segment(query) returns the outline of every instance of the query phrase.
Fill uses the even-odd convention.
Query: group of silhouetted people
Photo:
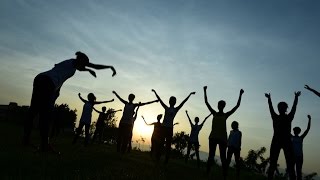
[[[45,152],[50,150],[49,141],[49,122],[51,117],[55,102],[59,95],[60,90],[64,82],[75,74],[76,70],[81,71],[87,71],[96,78],[96,73],[90,68],[97,69],[103,69],[110,68],[113,72],[112,76],[117,75],[113,66],[98,65],[89,62],[87,55],[81,52],[76,52],[76,58],[63,61],[55,65],[51,70],[38,74],[35,78],[33,84],[33,91],[28,116],[25,121],[23,141],[24,145],[30,145],[30,136],[33,125],[33,120],[38,113],[39,115],[39,122],[41,142],[39,150]],[[209,104],[207,96],[207,86],[204,86],[204,101],[210,113],[199,125],[199,117],[195,117],[193,124],[187,110],[186,112],[191,128],[185,160],[187,163],[192,147],[194,148],[197,159],[197,165],[200,166],[199,149],[200,145],[198,136],[206,120],[212,115],[212,128],[209,137],[209,155],[207,163],[207,173],[210,169],[214,162],[216,147],[219,146],[222,169],[224,179],[226,179],[231,158],[234,154],[235,159],[237,176],[239,179],[240,167],[240,156],[242,136],[238,121],[233,121],[231,125],[232,129],[228,138],[226,123],[227,119],[239,108],[244,90],[240,90],[239,97],[236,106],[227,112],[223,111],[227,103],[221,99],[218,103],[218,112]],[[155,100],[143,103],[134,103],[135,95],[130,93],[127,101],[122,98],[113,90],[113,94],[124,104],[123,113],[119,124],[117,142],[117,151],[123,154],[131,150],[132,132],[134,124],[138,114],[139,107],[154,103],[159,102],[164,109],[164,117],[161,113],[157,117],[157,121],[149,124],[142,115],[144,122],[148,125],[154,125],[154,130],[151,139],[151,155],[158,163],[162,154],[165,154],[165,164],[169,161],[173,134],[174,120],[178,112],[188,100],[196,92],[192,92],[176,107],[177,99],[172,95],[169,100],[169,107],[165,104],[154,89],[151,91],[157,96]],[[289,178],[292,180],[296,179],[301,180],[302,176],[301,170],[303,163],[303,141],[310,129],[312,116],[308,115],[309,122],[306,131],[300,136],[301,129],[298,127],[293,128],[294,135],[291,134],[291,125],[294,117],[301,92],[295,92],[294,102],[290,112],[287,115],[288,104],[284,102],[278,103],[278,107],[279,115],[275,112],[272,104],[270,92],[264,95],[267,99],[272,120],[274,132],[270,149],[270,166],[268,172],[268,179],[272,179],[277,166],[278,157],[281,149],[283,149],[286,161]],[[90,137],[89,130],[91,123],[93,109],[99,114],[92,142],[97,138],[101,142],[105,122],[111,114],[122,110],[112,111],[106,111],[105,105],[100,112],[93,107],[97,104],[113,102],[114,99],[106,101],[96,101],[96,97],[93,93],[89,93],[86,99],[82,98],[79,92],[79,98],[84,102],[81,118],[73,140],[74,145],[82,132],[83,126],[85,129],[85,145],[88,145]],[[320,97],[320,93],[306,85],[305,88]],[[161,124],[162,115],[163,119]]]

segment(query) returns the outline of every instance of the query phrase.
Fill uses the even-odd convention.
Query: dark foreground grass
[[[43,153],[35,152],[35,148],[24,148],[21,144],[22,127],[6,122],[0,122],[0,139],[1,143],[0,150],[0,180],[23,179],[30,179],[35,180],[40,179],[83,180],[97,180],[101,179],[114,180],[153,180],[189,180],[222,179],[220,167],[215,166],[209,175],[205,175],[205,163],[202,163],[202,168],[196,168],[196,161],[191,161],[186,164],[182,159],[172,159],[166,167],[162,164],[156,167],[148,152],[133,151],[129,154],[122,156],[115,152],[115,147],[108,145],[101,145],[95,144],[85,147],[81,144],[83,142],[80,138],[77,145],[71,145],[72,138],[72,134],[57,138],[54,144],[55,148],[61,151],[61,155],[50,153]],[[265,177],[248,172],[241,172],[241,179],[245,180],[254,179],[266,179]],[[235,179],[234,171],[231,167],[228,179]],[[33,131],[34,136],[33,141],[38,142],[38,131]]]

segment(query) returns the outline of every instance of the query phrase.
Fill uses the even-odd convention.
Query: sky
[[[66,103],[73,109],[77,109],[79,120],[83,104],[76,94],[81,93],[84,98],[91,91],[97,96],[97,100],[109,100],[114,98],[115,102],[104,104],[109,108],[122,109],[123,105],[112,93],[113,89],[125,100],[131,92],[136,95],[135,102],[144,102],[157,99],[150,89],[155,89],[166,105],[171,95],[177,97],[177,105],[193,91],[197,91],[183,107],[177,115],[175,121],[181,123],[173,129],[190,133],[190,127],[185,113],[187,109],[192,120],[197,116],[201,121],[210,113],[204,102],[203,86],[208,85],[208,100],[212,107],[217,110],[217,102],[224,99],[227,103],[225,111],[231,110],[236,104],[240,89],[244,90],[241,106],[227,121],[228,133],[232,121],[237,120],[243,135],[241,156],[245,157],[250,149],[258,149],[263,146],[268,149],[265,156],[269,156],[269,149],[273,133],[271,118],[264,93],[270,93],[275,107],[279,101],[286,101],[291,108],[295,91],[302,91],[292,127],[299,126],[304,131],[307,126],[307,114],[313,117],[311,129],[304,141],[304,173],[320,172],[320,146],[319,142],[320,134],[317,130],[320,125],[320,98],[303,88],[305,83],[320,91],[320,81],[318,77],[320,64],[320,2],[316,0],[303,1],[299,0],[263,1],[248,0],[236,1],[177,0],[173,1],[138,0],[134,1],[128,0],[95,0],[89,1],[83,0],[71,1],[1,0],[0,5],[0,81],[1,85],[0,104],[7,104],[12,101],[22,105],[29,105],[31,97],[33,79],[37,74],[51,69],[55,64],[67,59],[74,58],[75,51],[82,51],[88,55],[92,63],[114,66],[117,72],[116,77],[111,77],[111,70],[97,70],[97,79],[86,72],[78,72],[63,84],[57,104]],[[144,137],[149,144],[153,128],[145,126],[140,115],[144,116],[148,122],[156,122],[156,115],[165,113],[162,106],[158,103],[140,108],[139,115],[134,127],[134,138]],[[206,123],[199,136],[202,151],[208,152],[208,139],[211,129],[211,117]],[[285,167],[282,151],[279,160],[281,167]],[[93,113],[93,120],[97,119],[97,114]],[[122,113],[117,113],[119,120]]]

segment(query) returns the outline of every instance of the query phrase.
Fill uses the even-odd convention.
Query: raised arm
[[[142,106],[150,104],[157,102],[159,102],[159,100],[153,100],[155,101],[151,101],[143,103],[135,104],[138,106]]]
[[[189,122],[192,127],[193,124],[188,114],[188,111],[187,110],[185,111],[189,121]]]
[[[299,91],[297,92],[295,92],[295,96],[293,105],[291,110],[289,114],[292,118],[293,117],[296,111],[296,109],[298,102],[298,98],[301,94],[301,92]]]
[[[123,110],[121,109],[113,111],[110,111],[110,113],[115,113]]]
[[[123,99],[114,91],[112,91],[113,95],[114,93],[115,95],[122,103],[127,104],[128,102]]]
[[[213,114],[209,114],[204,120],[201,124],[202,126],[206,121],[206,120]]]
[[[241,88],[238,100],[236,105],[233,109],[226,113],[228,117],[229,116],[232,115],[239,107],[241,103],[242,95],[244,92],[243,88],[242,90]]]
[[[163,106],[163,108],[167,109],[168,107],[161,99],[157,93],[154,89],[152,89],[152,93],[153,91],[154,93],[162,106]]]
[[[144,121],[146,125],[153,125],[153,123],[149,124],[146,122],[143,116],[141,116]]]
[[[205,86],[203,87],[204,91],[204,95],[205,103],[211,113],[214,115],[216,114],[216,111],[212,108],[207,99],[207,86]]]
[[[191,92],[181,103],[177,108],[178,110],[182,108],[182,107],[190,97],[190,96],[195,94],[195,92]]]
[[[99,114],[103,112],[99,111],[93,107],[93,111],[94,109],[98,114],[99,112]]]
[[[311,126],[311,117],[312,116],[308,115],[308,124],[307,128],[303,134],[300,136],[303,138],[305,138],[309,131]]]
[[[115,76],[116,75],[116,71],[113,66],[102,65],[90,63],[88,63],[87,66],[91,68],[97,69],[97,70],[110,68],[113,72],[112,76]]]
[[[82,98],[80,93],[78,93],[79,98],[85,103],[88,102],[88,101]]]
[[[265,97],[268,99],[268,103],[271,116],[274,117],[276,114],[273,107],[270,93],[265,93]]]
[[[317,91],[313,89],[307,85],[305,85],[305,89],[306,89],[312,92],[318,96],[320,97],[320,93]]]
[[[113,102],[114,100],[113,98],[112,100],[107,101],[103,101],[97,102],[96,100],[95,104],[99,104]]]

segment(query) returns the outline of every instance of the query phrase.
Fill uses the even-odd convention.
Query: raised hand
[[[268,98],[272,97],[271,96],[270,93],[265,93],[265,97]]]
[[[114,94],[116,94],[116,92],[114,91],[111,92]]]
[[[78,96],[81,96],[81,93],[78,93]]]
[[[88,70],[91,75],[95,77],[96,77],[96,75],[95,71],[88,69],[90,70]]]
[[[244,92],[244,90],[242,88],[240,91],[241,96]]]
[[[297,91],[296,93],[295,91],[295,96],[298,97],[301,95],[301,91]]]
[[[204,86],[203,89],[206,90],[207,90],[207,86]]]
[[[156,93],[156,92],[153,88],[151,91],[155,93]]]
[[[311,120],[311,116],[309,115],[307,116],[309,120]]]
[[[308,90],[312,89],[307,85],[305,85],[304,88]]]
[[[113,78],[116,74],[116,71],[112,65],[111,69],[113,72],[112,76]]]
[[[193,95],[197,92],[191,92],[190,95]]]

